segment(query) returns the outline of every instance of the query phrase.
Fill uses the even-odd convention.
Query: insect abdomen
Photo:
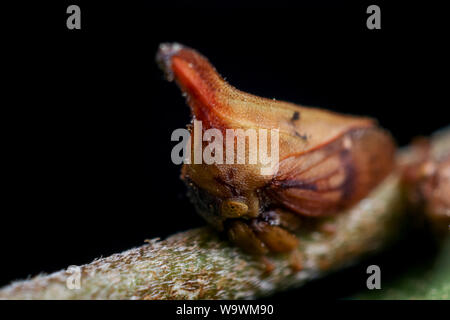
[[[393,168],[395,147],[392,138],[382,129],[371,127],[351,130],[336,140],[317,149],[300,155],[289,157],[281,162],[279,172],[268,187],[266,192],[273,201],[299,214],[310,216],[319,216],[332,214],[358,201],[367,195],[373,187],[377,185]]]

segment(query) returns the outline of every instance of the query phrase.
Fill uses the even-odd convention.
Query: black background
[[[69,2],[21,6],[16,20],[10,24],[12,43],[7,49],[13,54],[5,61],[12,70],[5,92],[4,140],[3,203],[1,226],[1,264],[0,285],[41,272],[52,272],[74,264],[81,264],[143,243],[144,239],[167,236],[175,232],[202,225],[185,195],[185,188],[179,177],[180,168],[171,162],[170,153],[174,143],[169,140],[173,129],[184,127],[190,121],[188,108],[176,85],[165,81],[154,60],[159,43],[176,41],[195,48],[208,57],[222,75],[237,88],[257,95],[349,113],[373,116],[392,133],[402,146],[418,135],[426,135],[448,124],[447,105],[442,97],[449,85],[444,70],[444,41],[448,41],[440,25],[439,8],[405,2],[394,5],[378,1],[364,2],[318,2],[290,7],[281,2],[261,5],[266,8],[244,7],[232,2],[225,7],[197,2],[197,9],[184,2],[156,5],[143,1],[117,3],[77,1]],[[338,274],[331,283],[343,289],[316,287],[315,296],[342,297],[365,285],[365,266],[360,266],[348,273]],[[379,4],[382,12],[382,30],[366,29],[366,9],[369,4]],[[66,29],[66,9],[69,4],[79,4],[81,9],[82,30]],[[395,277],[395,263],[387,263]],[[310,292],[296,291],[298,295],[310,296]]]

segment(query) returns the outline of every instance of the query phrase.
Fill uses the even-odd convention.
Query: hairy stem
[[[0,299],[249,299],[269,295],[287,288],[296,287],[338,269],[356,262],[366,255],[382,249],[401,232],[406,218],[405,201],[398,173],[394,172],[366,198],[349,210],[340,214],[332,222],[334,232],[310,232],[299,234],[300,242],[299,249],[302,254],[303,270],[296,272],[289,267],[289,257],[285,255],[277,255],[268,257],[274,266],[273,271],[267,272],[266,265],[261,258],[246,254],[219,237],[217,233],[207,227],[190,230],[176,234],[162,241],[154,240],[140,247],[94,261],[92,263],[47,275],[39,275],[29,280],[16,282],[0,290]],[[439,142],[440,148],[450,148],[450,130],[445,135],[440,134]],[[78,271],[80,282],[77,287]]]

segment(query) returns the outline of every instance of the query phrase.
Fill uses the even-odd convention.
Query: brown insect
[[[225,134],[226,129],[279,129],[279,169],[272,175],[261,175],[261,164],[184,164],[181,177],[189,187],[189,194],[198,212],[219,230],[225,231],[233,242],[248,252],[260,254],[271,252],[292,252],[298,245],[298,240],[292,232],[302,227],[302,219],[314,219],[335,214],[365,197],[393,168],[395,147],[391,136],[377,126],[375,121],[369,118],[343,115],[319,109],[300,106],[291,103],[262,98],[242,92],[231,86],[220,76],[206,58],[194,50],[178,44],[161,44],[157,56],[158,62],[170,80],[174,79],[186,96],[194,118],[203,122],[203,129],[216,128]]]

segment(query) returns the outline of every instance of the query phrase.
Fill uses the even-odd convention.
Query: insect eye
[[[248,208],[247,204],[240,200],[236,199],[227,199],[222,202],[221,209],[221,213],[223,217],[230,218],[237,218],[242,216],[248,212]]]

